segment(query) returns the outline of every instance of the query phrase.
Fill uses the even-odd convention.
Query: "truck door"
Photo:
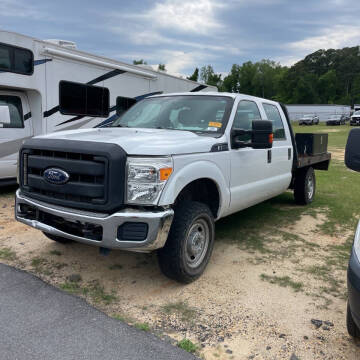
[[[231,194],[230,213],[235,212],[272,197],[274,192],[270,185],[271,182],[272,164],[268,162],[268,149],[254,149],[250,147],[243,147],[245,148],[233,149],[230,150],[231,162],[231,169],[230,190]],[[247,130],[252,130],[252,121],[262,119],[258,104],[254,101],[246,100],[241,100],[238,105],[232,127]],[[242,140],[239,136],[239,140],[246,141],[250,140],[250,135],[243,135]]]
[[[270,152],[269,161],[270,161],[269,174],[272,180],[272,184],[271,187],[276,195],[285,191],[288,187],[291,181],[292,175],[292,170],[293,148],[289,129],[285,117],[281,108],[277,105],[263,102],[262,105],[265,117],[273,122],[273,126],[274,140],[272,149],[268,151]]]
[[[17,163],[18,151],[23,141],[33,135],[33,130],[29,105],[27,97],[24,93],[18,92],[0,91],[0,184],[11,179],[16,178]]]

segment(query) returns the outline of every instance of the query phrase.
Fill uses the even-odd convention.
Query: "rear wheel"
[[[347,315],[346,320],[347,328],[349,335],[355,338],[356,338],[360,337],[360,331],[355,322],[352,316],[349,304],[348,302],[347,307]]]
[[[72,240],[62,237],[55,235],[49,233],[43,232],[44,235],[50,239],[59,243],[60,243],[64,244],[73,242]]]
[[[314,198],[316,189],[316,182],[314,169],[311,167],[301,169],[297,172],[295,176],[294,189],[294,195],[296,203],[303,205],[306,205],[312,202]]]
[[[170,231],[169,236],[164,247],[158,250],[158,258],[161,271],[168,277],[182,283],[189,283],[197,279],[204,271],[209,261],[213,249],[215,229],[214,218],[208,206],[202,203],[193,201],[185,201],[175,208],[175,216]]]

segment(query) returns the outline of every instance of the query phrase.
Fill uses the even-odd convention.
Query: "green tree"
[[[221,79],[221,75],[215,73],[212,66],[210,65],[206,65],[208,66],[203,66],[200,71],[200,79],[206,84],[214,86],[221,87],[222,83]]]
[[[199,77],[199,69],[196,67],[193,74],[190,76],[186,78],[189,80],[191,80],[197,82]]]
[[[336,71],[334,70],[329,70],[329,71],[319,77],[318,84],[318,90],[320,98],[320,102],[325,104],[328,103],[334,103],[336,96],[336,88],[337,82]]]
[[[142,59],[138,60],[133,60],[133,64],[136,65],[141,65],[142,64],[147,65],[147,62]]]
[[[159,64],[158,66],[158,70],[161,71],[166,71],[165,64]]]

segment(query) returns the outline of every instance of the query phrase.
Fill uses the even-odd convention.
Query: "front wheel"
[[[215,229],[214,218],[208,206],[202,203],[193,201],[185,201],[175,208],[175,214],[168,238],[164,247],[158,250],[158,258],[161,271],[168,277],[182,283],[189,283],[199,278],[204,271],[209,261],[213,249]]]
[[[352,316],[349,304],[347,304],[347,313],[346,322],[347,328],[349,335],[355,338],[356,338],[360,337],[360,331],[355,322]]]
[[[297,204],[305,205],[310,204],[313,200],[315,196],[316,186],[316,182],[314,169],[311,167],[301,169],[297,172],[295,176],[294,189],[294,194],[295,200]]]

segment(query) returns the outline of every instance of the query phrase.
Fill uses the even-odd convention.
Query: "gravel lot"
[[[270,225],[263,219],[270,214],[258,208],[221,221],[217,225],[217,241],[209,267],[203,276],[193,284],[183,286],[169,280],[161,274],[157,264],[156,254],[138,254],[114,251],[107,256],[100,255],[97,248],[77,244],[63,245],[52,242],[39,232],[13,220],[13,189],[5,194],[0,195],[0,261],[34,273],[46,281],[65,290],[79,295],[109,315],[175,342],[185,338],[190,340],[198,346],[197,354],[207,359],[359,359],[360,343],[353,341],[347,334],[345,324],[346,296],[346,266],[348,250],[341,249],[352,240],[353,230],[336,224],[336,230],[329,234],[322,229],[328,218],[330,209],[314,207],[300,209],[295,206],[289,193],[264,206],[285,214],[297,214],[294,219],[285,223],[273,219]],[[250,237],[243,241],[234,241],[234,237],[242,239],[245,233],[238,234],[237,229],[247,226],[241,219],[253,216],[259,229],[254,239]]]

